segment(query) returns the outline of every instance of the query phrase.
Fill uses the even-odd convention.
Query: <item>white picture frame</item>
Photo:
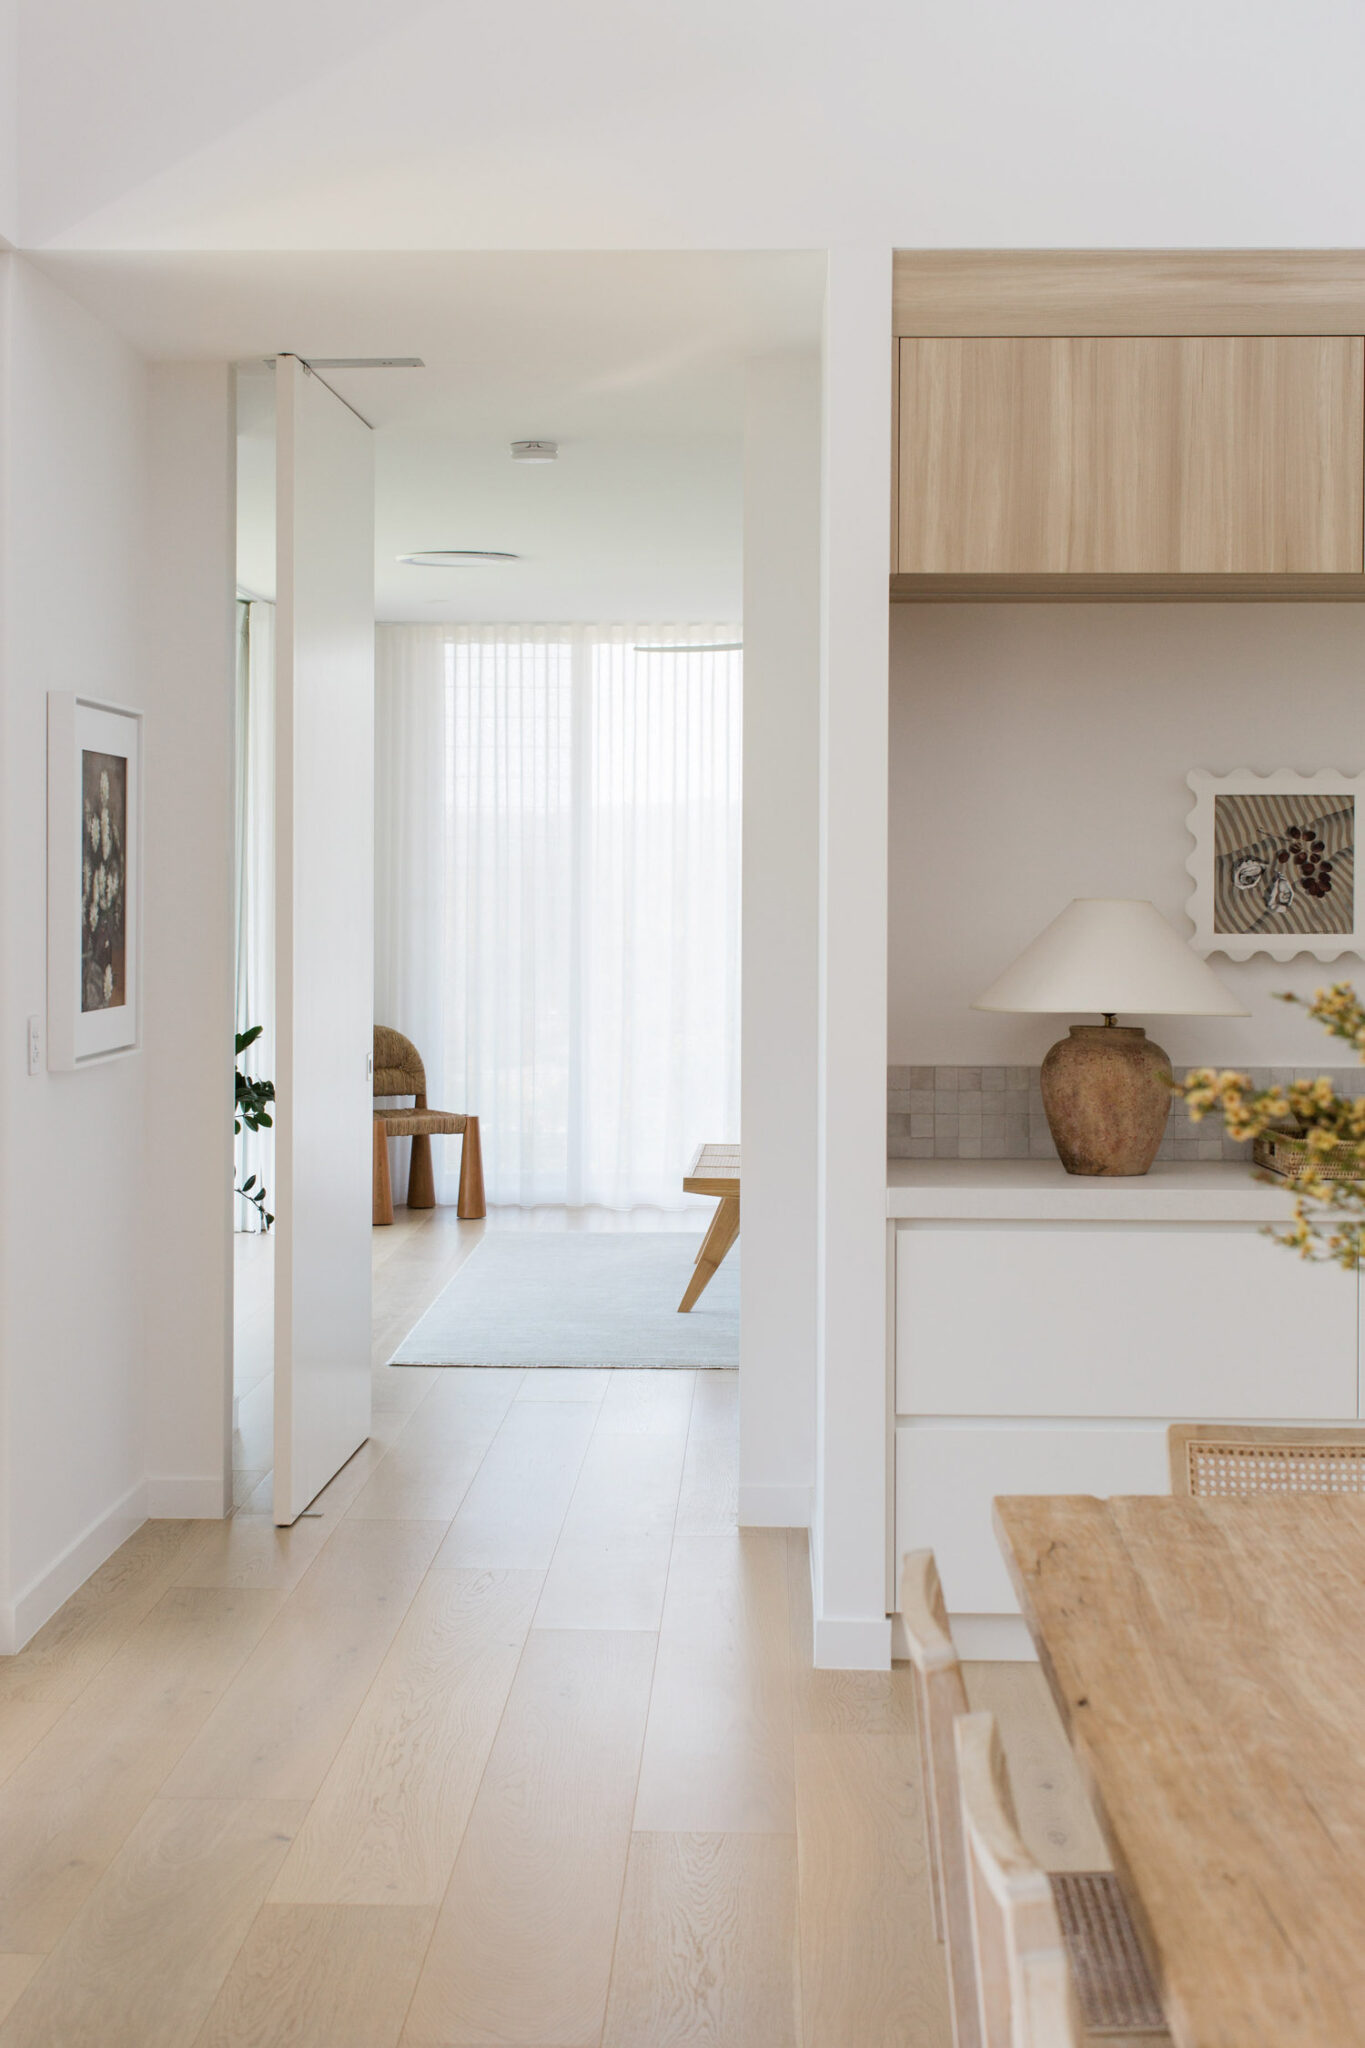
[[[53,1071],[70,1071],[137,1051],[141,1042],[141,963],[142,713],[72,692],[48,693],[48,978],[47,1065]]]
[[[1287,770],[1263,774],[1243,769],[1220,774],[1198,768],[1186,776],[1196,802],[1187,819],[1195,846],[1185,865],[1195,885],[1186,907],[1195,927],[1192,948],[1203,956],[1218,952],[1240,962],[1261,953],[1281,962],[1307,954],[1324,963],[1365,950],[1361,879],[1356,870],[1356,834],[1365,818],[1365,777],[1328,769],[1306,775]]]

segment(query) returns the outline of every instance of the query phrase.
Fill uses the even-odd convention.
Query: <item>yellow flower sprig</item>
[[[1242,1144],[1292,1125],[1305,1143],[1307,1158],[1292,1182],[1294,1222],[1271,1236],[1306,1259],[1336,1263],[1354,1271],[1365,1259],[1365,1181],[1327,1177],[1326,1165],[1365,1166],[1365,1097],[1339,1096],[1326,1075],[1256,1091],[1245,1073],[1207,1068],[1192,1071],[1173,1089],[1183,1100],[1193,1122],[1218,1112],[1230,1137]],[[1333,1036],[1348,1041],[1365,1062],[1365,1007],[1349,983],[1318,991],[1311,1002],[1287,993],[1279,999],[1300,1005]]]

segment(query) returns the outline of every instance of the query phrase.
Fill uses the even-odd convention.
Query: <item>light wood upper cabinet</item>
[[[897,494],[894,568],[903,574],[1361,574],[1365,562],[1365,343],[1358,336],[1211,336],[908,338],[899,341]]]

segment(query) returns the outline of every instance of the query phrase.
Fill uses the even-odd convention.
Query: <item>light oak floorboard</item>
[[[697,1370],[676,1526],[680,1535],[729,1534],[738,1524],[738,1374],[727,1370]]]
[[[797,1884],[796,1842],[791,1836],[700,1834],[635,1834],[632,1843],[602,2048],[765,2048],[799,2048]]]
[[[335,1530],[340,1517],[327,1513],[319,1519],[301,1519],[290,1528],[277,1528],[270,1517],[271,1480],[268,1476],[250,1497],[247,1506],[225,1521],[203,1524],[203,1534],[177,1583],[205,1587],[255,1587],[289,1591],[303,1577]]]
[[[2,2048],[186,2048],[206,2016],[304,1814],[299,1803],[155,1800],[1,2030]]]
[[[51,1949],[125,1841],[138,1819],[272,1620],[283,1596],[265,1590],[172,1588],[99,1675],[0,1788],[0,1949],[28,1953]]]
[[[655,1644],[650,1634],[537,1630],[531,1635],[459,1854],[403,2036],[404,2048],[596,2048],[602,2030],[631,1829],[631,1818]]]
[[[53,1725],[65,1710],[63,1703],[57,1700],[39,1701],[14,1700],[0,1703],[0,1784],[7,1779]]]
[[[15,1656],[0,1659],[0,1700],[71,1702],[115,1654],[182,1571],[209,1524],[157,1520],[146,1523],[101,1566]]]
[[[596,1405],[589,1402],[515,1402],[490,1446],[436,1558],[439,1566],[486,1569],[548,1569],[596,1420]]]
[[[482,1573],[451,1570],[428,1574],[309,1812],[270,1896],[275,1903],[440,1904],[518,1665],[541,1585],[539,1573]]]
[[[0,1954],[0,2021],[4,2020],[11,2011],[33,1976],[46,1959],[41,1955]]]
[[[935,1938],[924,1853],[918,1756],[913,1741],[903,1737],[844,1732],[822,1735],[802,1734],[796,1743],[804,2048],[952,2048],[944,1954]]]
[[[684,1450],[683,1432],[621,1435],[605,1430],[600,1420],[586,1455],[546,1580],[536,1618],[537,1628],[631,1629],[658,1632],[669,1565]]]
[[[395,2048],[435,1918],[432,1908],[267,1904],[258,1915],[202,2029],[194,2039],[194,2048]]]
[[[615,1368],[611,1372],[599,1416],[598,1429],[618,1434],[641,1432],[649,1435],[658,1432],[688,1434],[698,1373],[691,1369],[643,1369]]]
[[[611,1376],[609,1369],[571,1368],[529,1369],[517,1397],[521,1401],[590,1401],[598,1404],[605,1396]]]
[[[636,1811],[636,1827],[642,1831],[790,1833],[795,1827],[792,1753],[793,1725],[788,1599],[786,1531],[746,1530],[715,1536],[678,1534],[673,1549]]]
[[[300,1586],[287,1596],[274,1621],[165,1786],[170,1796],[288,1799],[314,1797],[410,1605],[443,1533],[442,1524],[418,1521],[343,1521]]]

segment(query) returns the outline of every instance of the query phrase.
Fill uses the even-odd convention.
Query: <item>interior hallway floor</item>
[[[948,2048],[946,1993],[928,1905],[909,1673],[814,1673],[805,1532],[737,1530],[737,1378],[731,1371],[544,1372],[386,1367],[383,1362],[482,1233],[447,1211],[402,1212],[375,1237],[374,1434],[292,1530],[276,1531],[258,1472],[227,1523],[148,1522],[19,1654],[0,1667],[0,2048],[745,2048]],[[973,1666],[972,1698],[1002,1715],[1025,1831],[1056,1868],[1105,1860],[1035,1666]]]

